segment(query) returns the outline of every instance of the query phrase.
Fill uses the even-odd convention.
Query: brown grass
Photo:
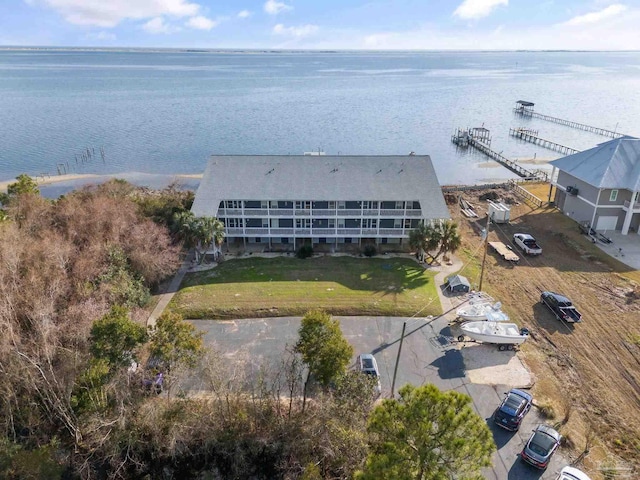
[[[577,450],[582,449],[589,430],[593,429],[606,448],[639,467],[640,448],[640,412],[640,346],[632,340],[640,334],[640,300],[629,294],[630,290],[637,289],[640,273],[608,256],[581,236],[573,221],[552,208],[533,209],[523,204],[511,206],[511,224],[492,226],[489,239],[510,244],[513,232],[522,231],[535,235],[543,249],[543,255],[537,258],[521,257],[520,265],[513,267],[494,254],[488,253],[485,274],[486,290],[502,302],[514,319],[532,330],[532,341],[527,342],[522,350],[524,358],[538,380],[533,393],[539,403],[553,407],[557,421],[566,420],[560,429],[564,433],[570,433]],[[583,314],[583,323],[569,327],[558,321],[539,302],[539,295],[545,289],[568,295]],[[475,220],[461,216],[458,207],[453,205],[450,213],[459,221],[464,239],[463,251],[472,252],[480,240]],[[486,215],[485,203],[478,200],[477,193],[471,193],[465,198],[476,206],[481,219]],[[530,189],[537,197],[546,199],[549,186],[541,185]],[[567,416],[567,400],[574,402]],[[512,197],[511,193],[502,190],[504,197]]]

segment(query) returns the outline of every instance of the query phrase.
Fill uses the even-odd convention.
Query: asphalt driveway
[[[456,331],[451,329],[446,319],[375,317],[339,317],[343,333],[354,348],[355,354],[370,353],[375,354],[380,370],[383,397],[389,397],[403,325],[406,321],[406,330],[396,380],[395,390],[408,383],[420,385],[429,381],[443,390],[456,390],[470,395],[475,409],[489,424],[498,448],[492,467],[484,472],[486,479],[505,480],[555,479],[558,471],[568,463],[560,453],[554,457],[547,471],[541,472],[521,462],[517,456],[532,431],[541,420],[535,408],[528,414],[519,432],[512,433],[495,426],[491,417],[506,391],[513,387],[525,388],[531,379],[513,351],[500,352],[491,345],[466,344],[462,346],[455,341]],[[205,331],[205,342],[229,358],[251,359],[251,364],[260,365],[276,363],[282,356],[287,346],[291,346],[296,342],[300,319],[296,317],[223,321],[194,321],[195,326]]]

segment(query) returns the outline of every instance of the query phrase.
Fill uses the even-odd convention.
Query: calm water
[[[13,178],[24,171],[30,174],[56,173],[58,164],[68,165],[69,173],[105,173],[142,172],[154,174],[201,173],[210,154],[296,154],[320,148],[330,154],[403,154],[411,151],[432,156],[441,184],[482,182],[514,177],[503,168],[487,168],[486,158],[476,153],[458,153],[449,140],[456,126],[484,126],[492,131],[494,149],[510,157],[556,158],[559,154],[509,138],[508,127],[526,125],[539,131],[541,136],[582,150],[608,139],[539,120],[524,121],[510,111],[518,98],[536,102],[536,111],[631,134],[640,135],[640,53],[511,52],[507,53],[230,53],[30,51],[0,51],[0,180]],[[88,163],[76,162],[76,156],[88,147],[97,153]],[[98,153],[104,147],[104,163]]]

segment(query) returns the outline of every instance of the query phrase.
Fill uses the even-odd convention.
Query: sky
[[[640,50],[640,0],[385,0],[47,0],[0,0],[0,46],[62,46],[241,49],[326,49],[383,50],[513,50],[522,49],[545,50]]]

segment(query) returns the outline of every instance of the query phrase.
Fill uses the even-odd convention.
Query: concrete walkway
[[[159,295],[159,301],[147,320],[147,329],[154,329],[158,318],[160,317],[170,301],[178,290],[186,273],[188,272],[192,265],[193,259],[193,253],[191,250],[187,255],[165,292]]]

